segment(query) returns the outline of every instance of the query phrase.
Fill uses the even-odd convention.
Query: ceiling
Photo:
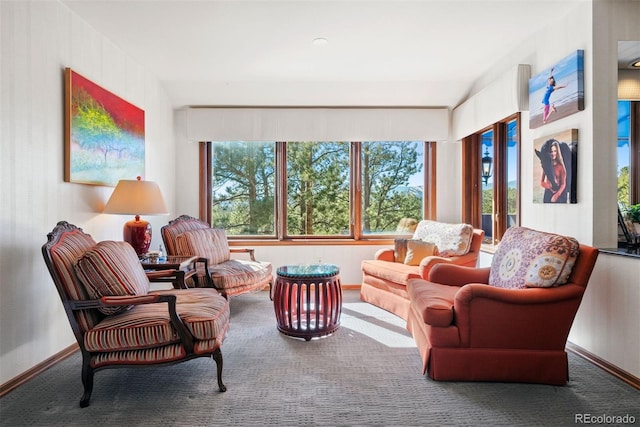
[[[166,0],[62,0],[71,10],[160,80],[174,107],[205,105],[223,105],[410,106],[456,106],[468,92],[473,82],[491,66],[494,58],[500,58],[556,16],[562,16],[583,0],[414,0],[410,1],[386,0],[315,1],[311,0],[272,1]],[[311,41],[323,37],[329,42],[318,46]]]

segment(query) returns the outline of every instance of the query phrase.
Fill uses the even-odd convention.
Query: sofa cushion
[[[227,295],[232,295],[240,291],[252,289],[256,288],[256,284],[262,284],[266,285],[272,277],[272,268],[271,263],[267,262],[256,261],[236,259],[231,259],[219,264],[214,264],[209,266],[209,273],[213,281],[214,285],[217,289],[224,289]],[[228,292],[231,290],[235,290],[235,292]]]
[[[406,286],[408,279],[421,277],[419,270],[416,266],[410,266],[403,263],[380,260],[362,260],[361,267],[364,274],[375,277],[395,283],[399,285]]]
[[[579,252],[579,244],[576,239],[556,234],[533,230],[523,227],[511,227],[506,231],[493,258],[489,278],[489,285],[505,288],[544,287],[559,286],[567,282]]]
[[[230,259],[230,250],[225,230],[212,228],[207,228],[187,231],[177,236],[176,241],[176,245],[177,255],[184,256],[195,256],[207,258],[211,264],[220,264]]]
[[[407,250],[405,258],[404,263],[408,265],[416,266],[420,265],[421,260],[429,256],[436,256],[439,254],[438,247],[434,243],[421,241],[422,240],[408,240],[407,243]]]
[[[413,239],[415,239],[434,243],[438,248],[439,255],[443,257],[460,256],[465,255],[469,251],[473,234],[473,227],[469,224],[452,224],[428,220],[424,220],[419,223],[413,236]]]
[[[444,285],[426,281],[421,279],[413,279],[408,282],[407,289],[413,310],[420,315],[423,322],[429,325],[439,327],[445,327],[449,326],[453,323],[454,315],[454,309],[453,311],[455,296],[460,287]]]
[[[150,285],[147,277],[135,251],[130,244],[125,242],[104,241],[98,243],[92,248],[84,253],[75,264],[74,269],[79,279],[84,285],[91,298],[98,299],[104,296],[124,296],[147,295]],[[108,315],[123,311],[129,307],[100,307],[100,311]]]

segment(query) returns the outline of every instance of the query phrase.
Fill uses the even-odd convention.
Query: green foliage
[[[482,193],[482,214],[492,214],[493,210],[493,194],[494,192],[492,186],[491,188],[483,190]]]
[[[422,162],[418,162],[417,142],[370,142],[362,145],[362,178],[363,228],[365,232],[378,233],[393,233],[400,218],[409,218],[422,219],[422,188],[418,189],[409,187],[409,178],[422,170]]]
[[[339,142],[316,143],[312,142],[296,142],[287,144],[287,216],[288,234],[295,235],[333,235],[349,233],[349,143]]]
[[[291,142],[287,144],[286,160],[287,186],[286,194],[287,234],[292,235],[342,235],[350,233],[351,211],[350,142]],[[230,235],[273,235],[275,223],[275,143],[237,142],[215,142],[213,146],[212,173],[213,177],[212,212],[214,225],[225,228]],[[418,159],[417,142],[378,142],[363,144],[363,196],[362,207],[366,232],[378,232],[393,233],[400,219],[406,217],[422,219],[422,189],[408,186],[410,177],[421,170],[423,164]]]
[[[640,223],[640,204],[634,204],[636,205],[631,205],[628,210],[628,214],[631,221],[636,223]]]
[[[214,224],[225,228],[229,234],[242,235],[274,234],[275,147],[274,143],[238,142],[222,142],[213,144],[213,206],[212,215]]]
[[[617,200],[625,204],[628,204],[630,199],[629,195],[630,175],[630,170],[628,166],[620,168],[618,175],[617,184]]]

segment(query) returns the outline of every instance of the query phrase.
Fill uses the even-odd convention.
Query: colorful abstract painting
[[[65,181],[70,182],[96,185],[115,186],[120,179],[134,179],[138,176],[144,176],[145,162],[145,120],[144,111],[67,68],[65,72]]]
[[[530,128],[533,129],[575,113],[584,109],[584,50],[577,50],[549,68],[534,76],[529,81],[529,98]]]

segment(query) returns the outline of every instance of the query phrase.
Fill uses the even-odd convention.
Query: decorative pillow
[[[230,259],[230,250],[225,230],[212,228],[193,230],[180,234],[176,239],[176,243],[177,255],[184,256],[195,256],[207,258],[211,264],[219,264]]]
[[[406,257],[407,247],[407,241],[411,239],[401,238],[394,240],[394,258],[395,262],[403,263]]]
[[[424,242],[420,240],[407,240],[407,250],[405,259],[404,264],[415,266],[419,265],[422,259],[429,256],[435,255],[439,255],[438,247],[434,243],[428,242]]]
[[[492,260],[489,281],[489,285],[504,288],[545,287],[559,286],[567,283],[570,274],[579,252],[579,244],[576,239],[556,234],[533,230],[523,227],[511,227],[505,233]]]
[[[413,239],[434,243],[439,250],[439,255],[444,257],[459,256],[465,255],[469,251],[473,234],[473,227],[469,224],[451,224],[428,220],[422,220],[418,225],[414,234]]]
[[[104,241],[98,243],[91,249],[87,251],[79,258],[74,267],[76,274],[85,287],[91,298],[98,299],[104,296],[124,296],[147,295],[149,288],[149,282],[136,253],[130,244],[125,242]],[[108,315],[123,311],[130,307],[118,307],[98,308],[102,312]]]

